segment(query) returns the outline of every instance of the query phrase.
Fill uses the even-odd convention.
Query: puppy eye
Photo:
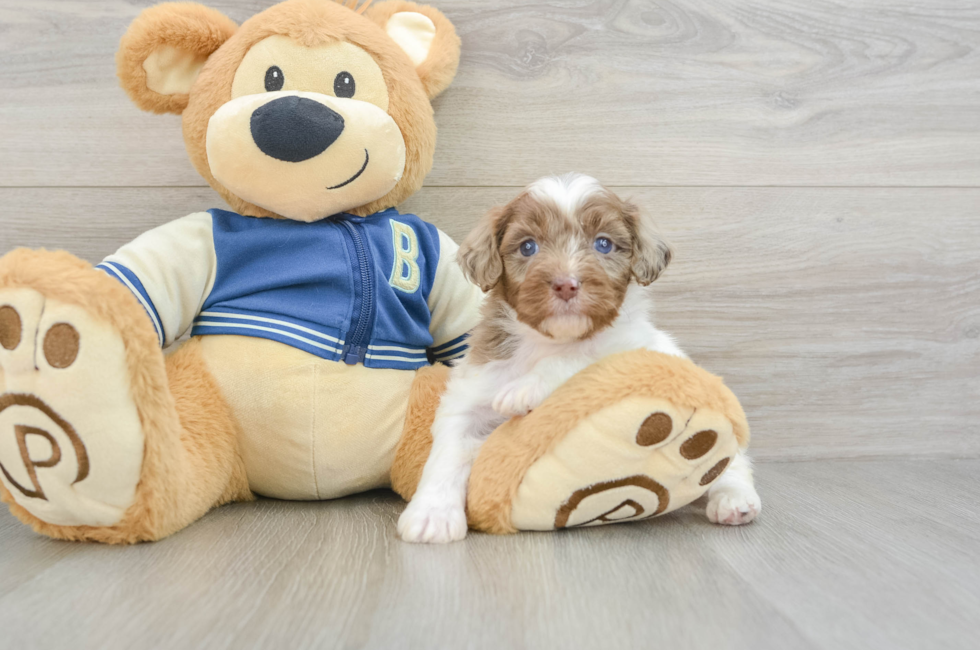
[[[604,237],[600,237],[595,240],[594,245],[595,250],[602,254],[606,254],[610,253],[614,249],[614,245],[608,238]]]
[[[282,70],[277,66],[272,66],[267,69],[265,76],[265,89],[269,92],[273,92],[281,90],[284,84],[284,76]]]
[[[334,84],[334,92],[337,97],[342,98],[350,98],[354,96],[356,86],[354,78],[350,73],[345,71],[340,73],[335,77]]]
[[[520,247],[520,251],[523,256],[528,257],[532,256],[538,252],[538,244],[532,239],[528,239],[521,243]]]

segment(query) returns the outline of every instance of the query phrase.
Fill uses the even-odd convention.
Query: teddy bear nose
[[[256,109],[251,116],[250,127],[253,140],[261,151],[271,157],[288,162],[301,162],[319,155],[338,139],[344,128],[344,120],[342,116],[325,105],[310,99],[294,96],[286,96],[274,100]]]

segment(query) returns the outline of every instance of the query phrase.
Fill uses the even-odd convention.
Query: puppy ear
[[[501,225],[505,217],[507,207],[497,207],[486,214],[464,240],[457,253],[457,261],[465,276],[485,292],[493,288],[498,282],[503,271],[503,264],[499,249]]]
[[[139,108],[157,113],[181,113],[187,105],[189,92],[207,58],[235,33],[237,27],[234,22],[215,10],[194,3],[175,2],[162,4],[146,9],[136,18],[123,36],[116,56],[117,73],[123,88]]]
[[[414,65],[429,98],[434,98],[449,86],[455,75],[460,60],[460,40],[451,22],[439,11],[431,7],[417,4],[403,0],[390,0],[385,2],[373,3],[364,15],[381,26],[406,54]]]
[[[663,239],[652,220],[644,216],[636,205],[628,202],[623,202],[622,210],[633,239],[632,272],[638,283],[645,286],[654,282],[670,263],[673,255],[673,248]]]

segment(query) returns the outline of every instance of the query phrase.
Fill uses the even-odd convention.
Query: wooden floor
[[[394,530],[401,503],[387,491],[326,503],[263,502],[223,507],[179,535],[155,544],[120,549],[39,539],[4,512],[0,517],[0,647],[9,648],[488,648],[682,648],[975,649],[980,611],[980,508],[976,496],[979,460],[766,462],[758,472],[766,509],[761,520],[741,529],[712,526],[694,506],[660,519],[596,529],[497,537],[476,534],[449,547],[422,547],[398,542]]]
[[[57,543],[36,536],[0,510],[0,648],[260,647],[371,648],[975,648],[980,630],[980,60],[980,4],[975,0],[850,0],[430,0],[454,21],[464,43],[458,80],[435,104],[440,142],[427,186],[404,206],[461,238],[483,212],[541,174],[574,170],[593,174],[652,213],[678,249],[675,262],[656,286],[659,320],[703,366],[723,376],[742,400],[752,425],[764,514],[743,530],[712,527],[693,508],[647,523],[564,533],[472,538],[446,548],[418,548],[397,541],[393,525],[402,504],[386,491],[316,505],[266,501],[220,509],[179,535],[157,544],[125,549]],[[193,170],[182,145],[179,117],[140,114],[117,86],[112,55],[126,26],[150,0],[0,0],[0,254],[20,245],[66,248],[93,262],[154,225],[223,203]],[[273,3],[269,0],[205,0],[239,22]]]

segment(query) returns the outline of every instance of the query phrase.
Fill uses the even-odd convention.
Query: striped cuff
[[[448,342],[442,344],[431,349],[435,361],[444,363],[458,359],[462,357],[468,349],[467,340],[471,334],[467,333]]]
[[[166,338],[159,315],[151,299],[139,279],[130,269],[116,262],[103,262],[95,267],[123,283],[134,295],[143,307],[151,320],[158,337],[160,347],[164,346]]]

